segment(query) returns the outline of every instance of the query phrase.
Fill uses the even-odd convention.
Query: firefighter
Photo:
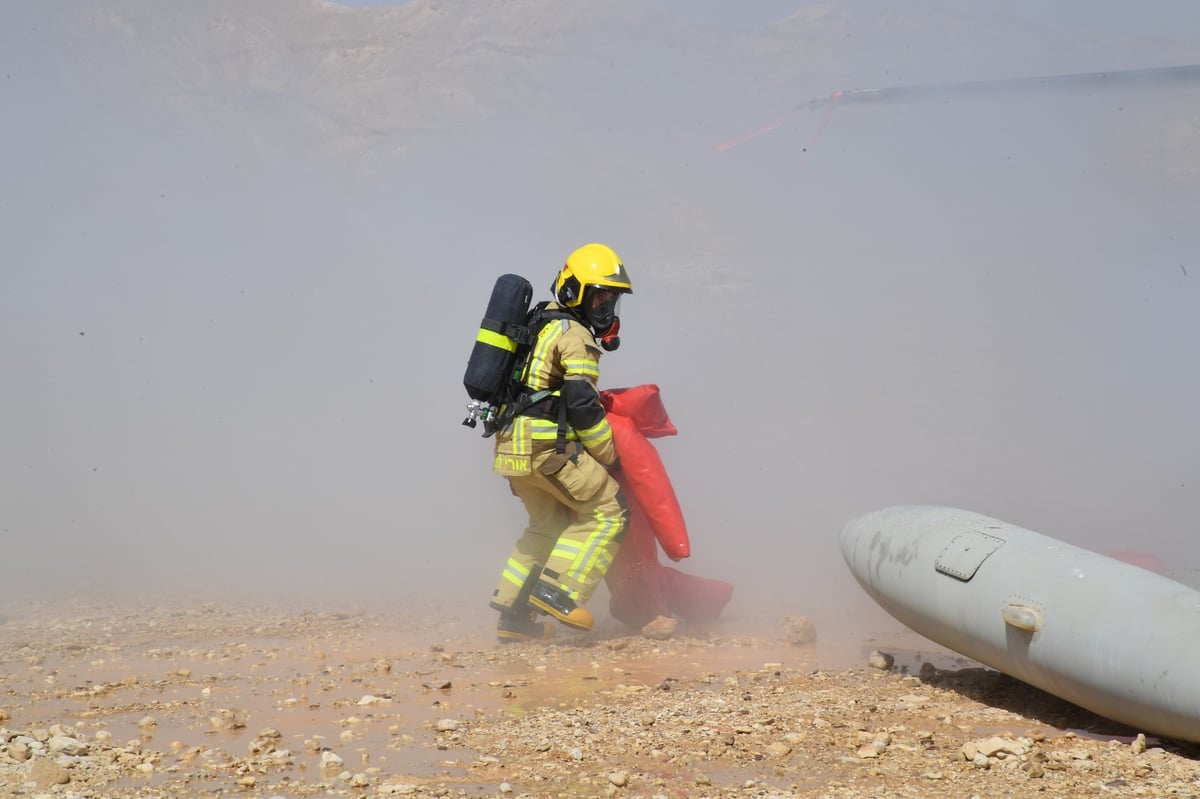
[[[619,467],[611,430],[597,390],[601,351],[613,351],[620,345],[618,307],[621,296],[632,292],[630,281],[619,256],[604,244],[590,243],[572,252],[551,286],[556,302],[547,303],[542,323],[522,372],[522,391],[531,394],[550,389],[553,393],[524,410],[496,434],[494,471],[508,479],[513,494],[523,502],[530,521],[509,556],[490,604],[499,611],[498,638],[505,642],[542,638],[552,633],[552,625],[537,620],[540,612],[573,629],[588,630],[593,626],[593,615],[583,606],[600,583],[618,550],[629,512],[616,480],[609,473]]]

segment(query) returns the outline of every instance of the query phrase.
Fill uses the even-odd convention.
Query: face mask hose
[[[610,352],[617,350],[620,345],[619,331],[620,329],[620,321],[618,317],[613,322],[611,326],[599,337],[599,344],[605,351]]]

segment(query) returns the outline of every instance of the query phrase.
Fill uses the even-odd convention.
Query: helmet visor
[[[588,286],[583,302],[586,319],[597,333],[604,333],[610,329],[619,316],[619,304],[623,292],[600,286]]]

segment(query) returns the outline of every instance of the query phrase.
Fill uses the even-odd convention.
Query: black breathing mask
[[[604,350],[609,352],[614,351],[620,346],[620,338],[618,334],[620,327],[620,320],[616,317],[608,331],[600,335],[599,340],[599,344]]]
[[[600,286],[587,286],[581,304],[585,319],[597,337],[602,348],[607,351],[615,351],[621,342],[618,335],[620,326],[618,312],[622,292]]]

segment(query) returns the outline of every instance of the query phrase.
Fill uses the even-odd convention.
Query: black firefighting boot
[[[543,640],[553,636],[554,629],[552,624],[538,621],[535,612],[528,603],[529,597],[541,574],[542,566],[534,564],[531,568],[516,598],[511,606],[503,605],[495,600],[499,590],[493,592],[493,600],[488,604],[501,613],[497,626],[497,637],[503,643],[509,643],[536,640]]]
[[[593,629],[593,615],[584,608],[578,606],[563,587],[540,579],[530,593],[528,601],[531,606],[553,617],[566,626],[585,631]],[[543,569],[542,576],[556,579],[559,575]]]
[[[551,623],[536,620],[532,611],[521,612],[513,610],[501,611],[497,627],[497,637],[501,643],[510,643],[543,640],[553,637],[554,629]]]

